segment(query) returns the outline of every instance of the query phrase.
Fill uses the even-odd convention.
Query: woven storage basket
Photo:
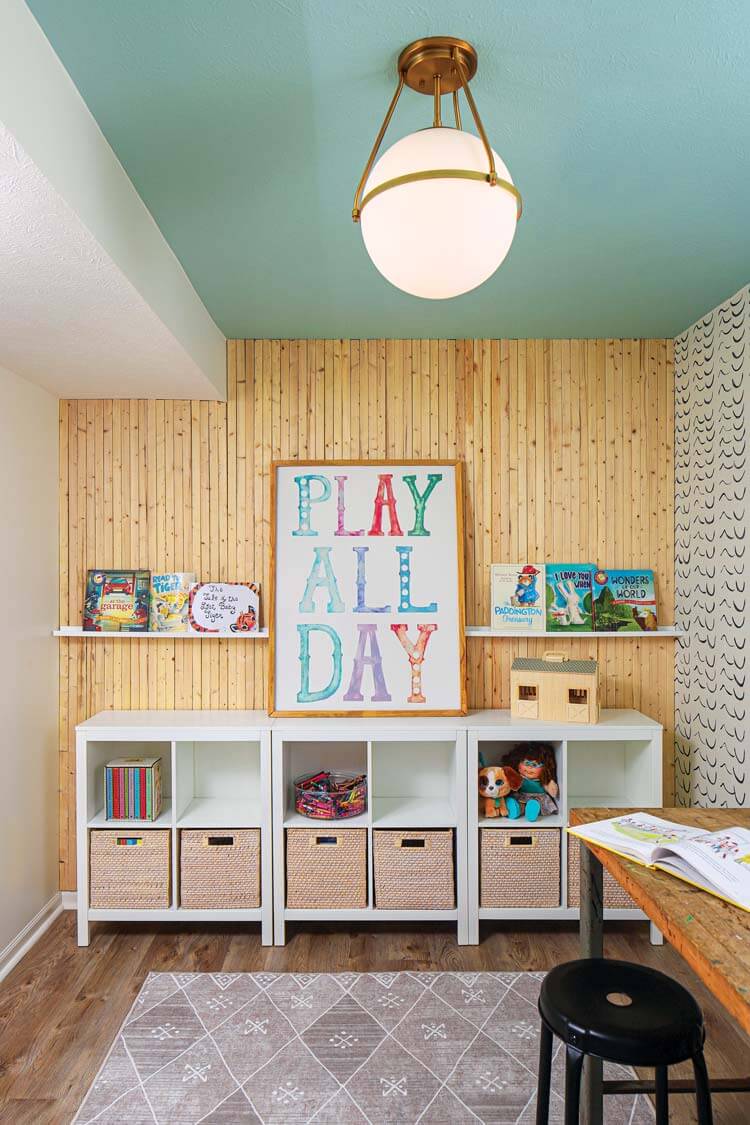
[[[340,829],[321,827],[313,829],[288,829],[286,843],[287,873],[287,904],[288,908],[307,909],[325,908],[332,909],[367,907],[367,830],[359,828]]]
[[[576,837],[568,835],[568,864],[567,887],[567,905],[573,907],[578,907],[580,903],[580,842]],[[616,909],[637,908],[636,904],[625,890],[605,868],[603,875],[603,893],[604,907]]]
[[[161,829],[137,830],[91,830],[90,835],[90,906],[96,908],[135,909],[168,908],[170,904],[170,831]]]
[[[376,909],[454,909],[455,901],[453,830],[407,831],[375,830],[373,834],[375,899]]]
[[[561,834],[559,829],[530,827],[515,829],[494,828],[480,829],[480,906],[492,908],[544,908],[560,906],[560,860]]]
[[[256,829],[235,829],[205,830],[183,829],[180,833],[180,906],[198,909],[220,909],[224,908],[253,909],[260,907],[260,831]]]

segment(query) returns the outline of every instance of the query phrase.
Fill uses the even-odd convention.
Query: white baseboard
[[[77,910],[77,891],[61,891],[62,907],[63,910]]]
[[[46,903],[38,913],[8,945],[0,953],[0,982],[4,979],[21,959],[33,946],[50,926],[63,910],[62,894],[58,892]]]

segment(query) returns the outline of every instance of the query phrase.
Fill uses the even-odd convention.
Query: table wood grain
[[[746,1032],[750,1035],[750,914],[665,873],[651,870],[599,847],[585,844],[627,892],[702,980],[716,998]],[[654,809],[578,808],[570,812],[571,826],[582,825],[616,816],[644,812],[683,824],[711,831],[737,826],[750,829],[750,810],[733,809],[658,808]]]

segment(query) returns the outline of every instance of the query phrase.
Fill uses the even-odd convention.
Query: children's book
[[[630,814],[567,829],[571,834],[647,867],[668,873],[750,912],[750,831],[739,826],[712,832],[689,827],[640,812]]]
[[[545,567],[527,563],[523,564],[492,564],[491,569],[491,618],[490,625],[491,629],[525,632],[531,630],[544,631],[546,618],[544,597]]]
[[[596,631],[616,632],[657,631],[657,611],[653,571],[645,569],[601,569],[595,571],[593,577],[594,617],[594,627]]]
[[[142,632],[148,630],[149,607],[149,570],[101,570],[88,570],[83,617],[83,631],[118,632]]]
[[[592,575],[595,569],[592,564],[576,563],[572,564],[546,564],[546,627],[548,631],[577,632],[593,630],[592,599]]]
[[[252,583],[199,583],[190,588],[188,618],[191,630],[202,633],[230,633],[239,634],[257,632],[259,627],[259,585]]]
[[[151,579],[149,628],[155,632],[183,633],[188,631],[188,607],[190,590],[197,580],[193,572],[175,572],[162,574],[152,574]]]

